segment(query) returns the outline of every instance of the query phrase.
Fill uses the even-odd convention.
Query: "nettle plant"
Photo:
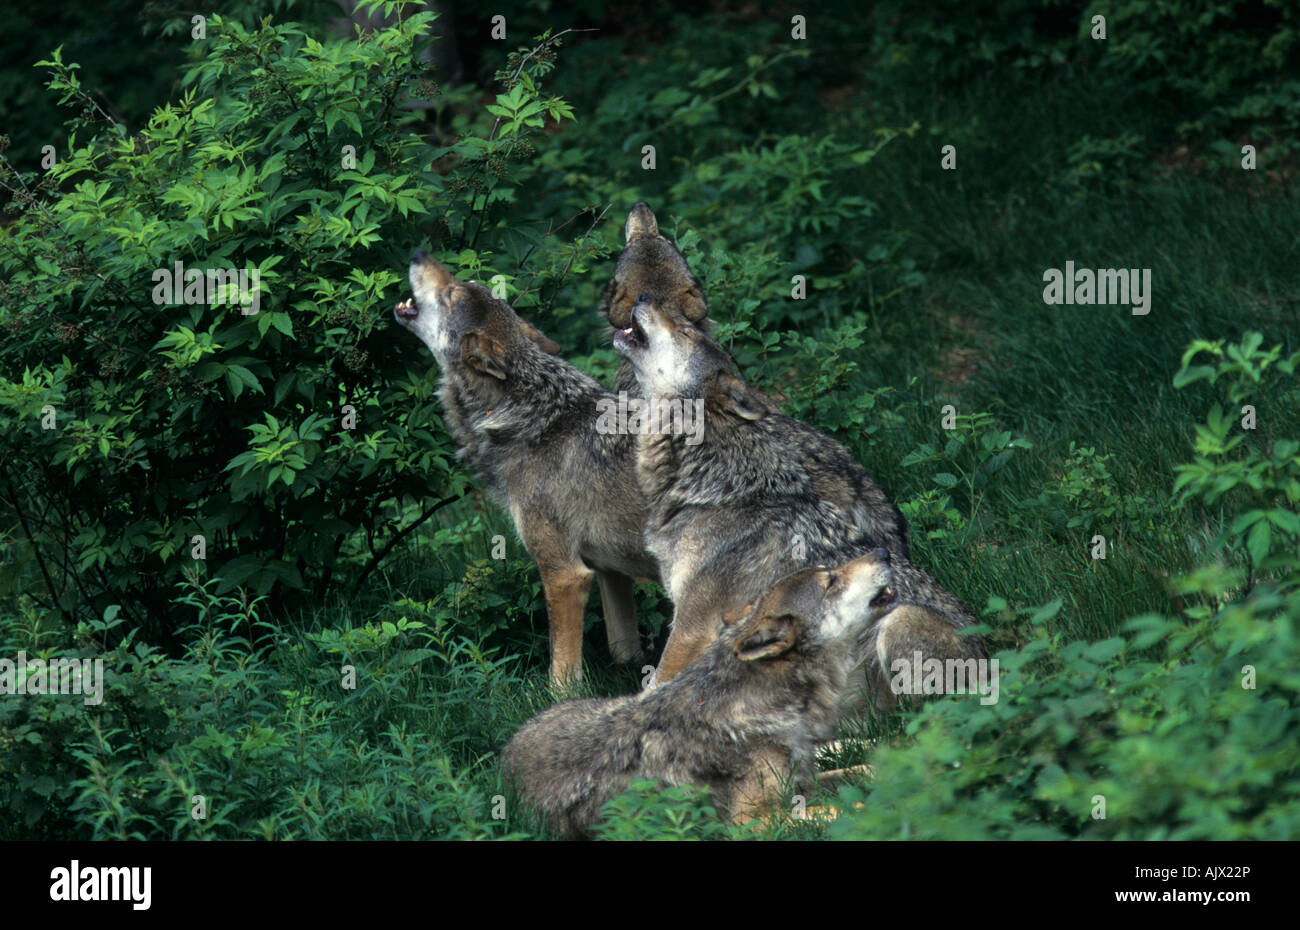
[[[1032,442],[1009,431],[999,430],[992,414],[981,412],[971,414],[959,413],[944,406],[942,422],[946,437],[942,448],[936,443],[923,443],[901,460],[902,467],[922,466],[941,469],[932,473],[931,482],[948,492],[927,493],[901,506],[906,516],[925,525],[940,527],[926,531],[930,539],[958,536],[985,518],[985,502],[995,485],[994,476],[1005,467],[1019,450],[1032,450]]]
[[[1300,588],[1300,439],[1295,438],[1300,391],[1293,378],[1300,367],[1300,352],[1282,358],[1280,346],[1262,350],[1263,336],[1251,331],[1237,344],[1199,339],[1187,348],[1173,384],[1179,388],[1202,381],[1221,387],[1228,403],[1216,402],[1209,407],[1205,423],[1195,426],[1195,460],[1178,467],[1174,487],[1180,506],[1224,507],[1235,514],[1223,523],[1212,548],[1223,546],[1246,557],[1248,580],[1271,580],[1290,592]],[[1267,403],[1276,374],[1291,376]]]
[[[363,580],[403,536],[465,490],[437,415],[434,365],[414,343],[396,336],[389,312],[403,290],[410,249],[424,244],[535,302],[589,252],[517,217],[507,238],[500,216],[534,177],[532,141],[547,123],[572,117],[565,101],[543,94],[539,82],[554,64],[557,36],[508,56],[496,100],[482,110],[447,102],[420,59],[432,14],[385,2],[389,27],[321,42],[295,24],[247,26],[213,15],[181,82],[183,93],[134,133],[105,115],[57,50],[42,64],[60,101],[80,107],[48,171],[25,176],[0,159],[11,218],[0,231],[0,424],[6,437],[0,480],[14,556],[4,568],[0,596],[19,586],[68,619],[119,603],[130,622],[173,631],[169,592],[182,571],[201,560],[224,594],[241,587],[268,597],[273,616],[297,592],[322,593],[334,583]],[[452,109],[453,135],[423,139],[415,97]]]

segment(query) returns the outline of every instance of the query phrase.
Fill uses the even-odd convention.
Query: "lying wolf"
[[[482,285],[460,281],[429,255],[417,251],[410,264],[409,277],[414,297],[395,307],[396,320],[425,343],[442,368],[441,398],[445,421],[464,458],[477,470],[488,492],[509,512],[522,540],[541,573],[549,618],[552,681],[581,678],[583,615],[593,576],[600,582],[609,647],[617,662],[638,661],[641,652],[632,599],[632,577],[658,578],[657,563],[643,548],[645,507],[635,480],[635,439],[630,435],[602,432],[597,426],[601,404],[614,401],[611,393],[574,366],[550,353],[558,348]]]
[[[910,658],[917,645],[927,657],[982,658],[985,652],[977,639],[955,634],[976,621],[970,610],[910,558],[904,518],[882,490],[840,444],[800,421],[784,416],[766,396],[742,382],[725,352],[701,331],[661,311],[652,301],[639,301],[633,308],[628,327],[615,333],[614,346],[631,363],[645,395],[665,404],[693,400],[703,406],[703,439],[671,429],[638,437],[638,482],[649,505],[645,538],[674,604],[673,626],[655,675],[657,682],[669,679],[689,664],[718,634],[720,618],[757,597],[778,578],[806,564],[837,564],[875,547],[884,547],[891,552],[900,605],[873,632],[876,653],[867,679],[879,707],[893,703],[887,679],[894,657]]]
[[[656,779],[668,785],[707,786],[718,812],[739,823],[760,816],[777,798],[781,783],[793,776],[805,780],[814,771],[816,745],[832,737],[844,702],[857,685],[853,671],[864,659],[868,631],[893,603],[889,553],[881,548],[834,569],[805,569],[780,581],[737,622],[728,626],[694,663],[663,685],[628,697],[568,701],[549,708],[526,723],[506,746],[501,757],[505,772],[525,804],[541,813],[551,829],[568,839],[586,836],[598,820],[602,806],[638,778]]]

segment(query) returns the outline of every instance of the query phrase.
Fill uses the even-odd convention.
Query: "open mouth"
[[[897,594],[896,590],[890,586],[886,586],[871,600],[869,606],[874,608],[887,606],[895,601]]]
[[[631,317],[630,324],[627,328],[618,330],[614,333],[613,342],[616,349],[623,354],[644,349],[648,346],[647,336],[637,320],[635,312]]]
[[[409,321],[415,319],[418,315],[418,309],[415,305],[412,298],[409,298],[397,304],[394,309],[394,313],[397,319]]]

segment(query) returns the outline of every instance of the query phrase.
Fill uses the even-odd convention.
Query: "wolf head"
[[[707,306],[702,286],[675,245],[660,233],[656,218],[647,204],[639,201],[630,211],[625,228],[625,245],[617,264],[614,276],[602,296],[600,310],[617,330],[625,328],[630,324],[632,308],[638,300],[647,299],[662,307],[676,319],[707,327]]]
[[[426,344],[444,370],[464,371],[474,376],[502,380],[507,378],[508,358],[528,342],[551,354],[558,352],[559,346],[518,316],[509,305],[495,297],[488,288],[476,282],[463,282],[454,277],[445,267],[422,251],[417,251],[410,262],[409,276],[413,297],[397,305],[394,311],[397,321]]]
[[[750,387],[735,374],[732,361],[725,351],[699,329],[653,301],[642,299],[633,304],[628,326],[615,332],[613,340],[614,348],[629,361],[643,393],[648,397],[704,399],[706,410],[754,421],[778,410],[761,392]]]
[[[891,609],[896,598],[888,550],[879,548],[836,568],[815,568],[805,569],[785,577],[751,606],[729,636],[733,654],[742,661],[769,660],[783,656],[798,646],[840,649],[854,658],[866,631]]]

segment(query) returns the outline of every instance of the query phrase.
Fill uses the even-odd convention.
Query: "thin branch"
[[[442,508],[461,499],[457,494],[442,499],[429,507],[412,523],[395,534],[381,550],[373,555],[371,559],[354,585],[354,591],[359,590],[361,586],[378,565],[398,543]]]
[[[72,616],[62,605],[37,544],[28,526],[22,510],[18,505],[19,499],[13,485],[6,475],[5,482],[16,514],[30,545],[35,553],[36,561],[52,598],[67,621],[72,623]]]
[[[543,239],[556,234],[570,224],[579,217],[584,215],[593,211],[593,208],[584,208],[572,216],[558,227],[553,226],[553,221],[548,221],[548,230],[542,237]],[[524,254],[517,264],[516,269],[517,271],[522,269],[527,260],[537,248],[537,243],[534,243]]]
[[[692,113],[710,105],[714,104],[743,90],[753,78],[780,62],[791,57],[806,57],[811,53],[806,49],[793,49],[778,54],[760,65],[748,74],[734,86],[702,102],[699,107],[691,107],[683,110],[665,122],[645,132],[646,137],[652,134],[661,132],[668,127],[672,126]]]
[[[535,55],[557,41],[566,34],[576,32],[595,32],[599,29],[581,29],[569,28],[547,38],[540,44],[531,50],[520,62],[514,73],[506,82],[507,89],[517,81],[522,73],[525,64]],[[495,121],[487,141],[491,143],[495,139],[503,118],[499,115]]]
[[[528,52],[520,62],[512,75],[504,82],[507,90],[519,79],[525,65],[532,57],[560,39],[564,35],[577,32],[594,32],[600,30],[594,29],[579,29],[569,28],[549,37]],[[485,155],[480,157],[465,179],[466,186],[476,177],[486,163],[487,157]],[[499,115],[495,120],[492,128],[486,140],[489,146],[495,141],[504,117]],[[471,216],[476,212],[473,208],[473,203],[477,198],[477,194],[472,194],[471,203]],[[484,211],[487,206],[487,195],[484,196]],[[481,218],[479,229],[483,221]],[[477,230],[474,238],[477,239]],[[462,236],[462,245],[464,241]]]
[[[613,207],[610,202],[593,221],[586,233],[576,242],[563,270],[556,281],[555,288],[547,304],[546,313],[549,314],[572,264],[583,244],[606,214]]]

